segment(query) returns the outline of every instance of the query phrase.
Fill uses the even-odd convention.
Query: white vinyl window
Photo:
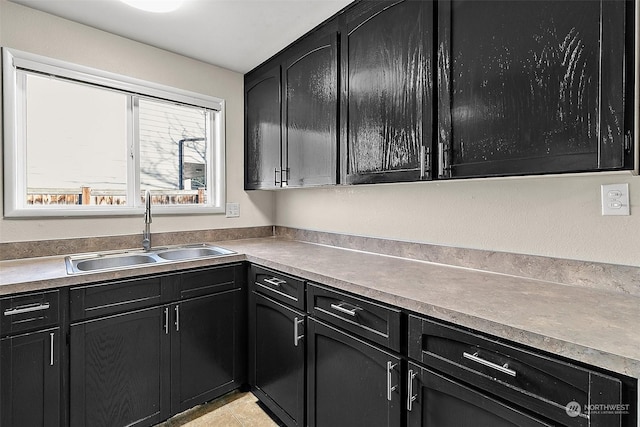
[[[143,209],[144,191],[150,190],[155,214],[224,213],[224,100],[189,92],[10,49],[3,48],[5,197],[3,214],[8,217],[110,215],[140,214]]]

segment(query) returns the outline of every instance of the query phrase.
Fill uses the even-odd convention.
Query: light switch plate
[[[228,218],[239,217],[240,215],[240,208],[239,203],[227,203],[226,206],[226,217]]]
[[[602,215],[613,215],[617,216],[630,215],[629,202],[629,192],[628,183],[623,184],[615,184],[601,185]]]

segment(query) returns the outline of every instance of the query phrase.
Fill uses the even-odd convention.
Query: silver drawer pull
[[[37,303],[39,304],[34,304],[18,307],[11,309],[5,310],[4,315],[9,316],[26,313],[38,311],[46,310],[50,308],[50,303]]]
[[[516,371],[508,368],[508,364],[500,365],[486,360],[479,357],[477,352],[473,354],[468,353],[463,351],[463,357],[483,365],[494,369],[509,375],[516,378]]]
[[[55,333],[51,332],[53,333],[50,333],[50,366],[53,366],[54,364],[54,337]]]
[[[331,304],[330,307],[335,310],[349,315],[354,317],[357,315],[357,311],[359,311],[363,309],[359,307],[346,308],[343,306],[347,303],[343,302],[339,303],[341,304]]]
[[[271,277],[273,278],[264,279],[264,282],[271,284],[271,285],[279,287],[280,286],[287,283],[286,281],[275,277]]]
[[[413,391],[413,381],[417,375],[417,373],[410,369],[408,372],[408,382],[407,405],[407,409],[408,411],[412,411],[413,401],[417,400],[418,394],[414,394]]]

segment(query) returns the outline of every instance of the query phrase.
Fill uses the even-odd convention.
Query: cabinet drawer
[[[409,318],[409,333],[408,354],[411,359],[418,361],[429,367],[437,369],[467,383],[501,397],[566,426],[620,426],[621,414],[588,413],[588,409],[603,405],[622,404],[622,385],[620,380],[600,373],[526,350],[464,330],[441,324],[411,314]],[[582,411],[576,416],[568,416],[567,405],[571,402],[577,402]]]
[[[0,329],[3,336],[14,333],[26,331],[58,324],[59,322],[59,310],[60,298],[58,290],[47,291],[13,296],[0,299],[0,310],[2,313],[2,319],[0,323]]]
[[[228,290],[241,286],[241,280],[237,280],[241,277],[242,271],[242,264],[234,264],[225,266],[185,272],[175,277],[179,277],[179,298],[183,299],[196,297]]]
[[[163,276],[150,277],[88,285],[70,289],[70,320],[75,321],[88,318],[112,314],[151,306],[167,302],[170,286],[163,284]]]
[[[304,304],[305,282],[301,279],[278,272],[262,267],[251,265],[252,289],[259,293],[270,297],[280,302],[290,305],[299,309],[304,310]]]
[[[362,337],[396,351],[400,351],[400,311],[396,309],[359,298],[315,284],[309,284],[307,288],[307,302],[309,313],[318,319],[322,319]]]

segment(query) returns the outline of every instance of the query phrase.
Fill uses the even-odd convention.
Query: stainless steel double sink
[[[138,250],[116,251],[108,251],[95,253],[66,256],[65,261],[68,274],[74,274],[98,271],[115,270],[174,261],[192,260],[215,257],[234,254],[235,252],[216,246],[207,244],[188,245],[152,248],[150,251]]]

